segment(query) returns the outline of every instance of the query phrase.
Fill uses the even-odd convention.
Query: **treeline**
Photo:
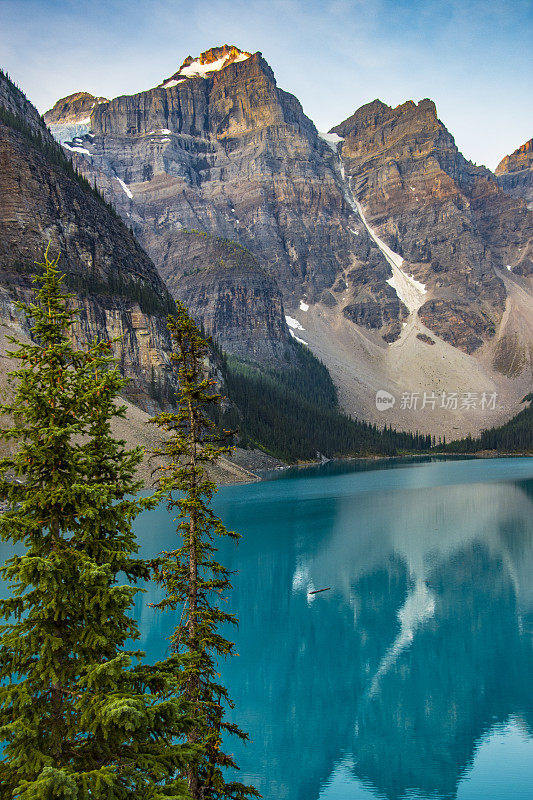
[[[374,454],[392,456],[404,452],[428,452],[432,444],[430,436],[395,431],[391,426],[380,429],[377,425],[352,419],[338,409],[336,391],[326,367],[305,348],[299,347],[299,366],[286,371],[257,368],[234,357],[221,354],[222,371],[227,393],[232,406],[218,413],[217,423],[226,428],[239,430],[241,446],[260,448],[278,458],[291,462],[317,458],[317,452],[327,457]]]
[[[529,404],[504,425],[482,431],[480,437],[476,438],[468,436],[463,439],[450,442],[436,447],[435,449],[441,452],[470,453],[488,450],[494,450],[504,453],[526,453],[533,452],[533,393],[529,393],[522,401]]]
[[[136,302],[145,314],[174,314],[176,309],[175,303],[168,290],[163,294],[158,293],[150,282],[141,278],[125,278],[120,271],[116,270],[104,278],[95,273],[69,273],[65,275],[65,282],[67,286],[81,296],[98,294],[124,298]]]
[[[97,198],[116,219],[121,219],[113,205],[106,201],[102,193],[83,176],[76,169],[62,146],[53,139],[41,117],[43,128],[42,132],[32,128],[23,117],[0,105],[0,121],[21,135],[24,139],[45,156],[48,163],[62,169],[68,176],[79,184],[83,191]],[[0,69],[0,77],[6,81],[14,91],[22,93],[5,72]]]
[[[175,303],[169,292],[165,289],[163,294],[159,293],[149,281],[142,278],[133,278],[125,277],[118,269],[108,275],[101,275],[94,270],[83,273],[79,272],[66,272],[64,276],[65,286],[80,297],[99,295],[117,297],[137,303],[143,313],[150,315],[166,315],[175,313],[176,308]],[[35,262],[18,260],[13,264],[13,268],[17,273],[29,276],[35,274]]]

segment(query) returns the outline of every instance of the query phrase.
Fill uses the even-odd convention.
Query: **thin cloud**
[[[114,96],[148,89],[176,70],[185,56],[228,41],[250,50],[261,50],[274,70],[280,86],[296,95],[319,129],[326,130],[348,116],[362,104],[378,97],[391,105],[430,96],[467,157],[494,168],[501,157],[532,136],[533,123],[530,84],[531,5],[528,1],[482,0],[307,0],[198,0],[194,2],[99,0],[89,3],[34,0],[2,0],[0,42],[4,65],[42,113],[59,97],[83,89],[101,95]]]

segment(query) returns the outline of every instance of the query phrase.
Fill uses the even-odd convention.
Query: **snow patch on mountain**
[[[318,136],[336,153],[337,152],[339,143],[343,141],[343,137],[341,137],[335,133],[330,133],[318,132]]]
[[[131,191],[127,185],[117,176],[116,179],[119,183],[126,195],[131,199],[133,199],[133,195]]]
[[[234,47],[226,46],[207,51],[194,60],[190,56],[186,59],[178,71],[170,78],[163,82],[160,86],[165,89],[170,88],[188,79],[200,77],[204,79],[208,78],[215,72],[220,71],[230,64],[245,61],[253,55]],[[220,57],[216,59],[213,58],[213,53],[217,54],[222,53]]]
[[[344,196],[351,208],[360,218],[369,234],[383,254],[392,269],[392,276],[386,281],[396,292],[399,299],[408,309],[410,314],[414,314],[423,304],[427,293],[426,286],[404,271],[402,267],[404,259],[381,240],[367,222],[361,205],[355,198],[351,189],[349,181],[346,177],[343,160],[339,153],[339,167],[344,189]]]
[[[305,331],[305,328],[295,319],[290,316],[286,315],[285,319],[289,328],[291,328],[302,331]]]
[[[392,277],[387,280],[387,283],[395,290],[398,297],[401,301],[407,307],[411,314],[415,313],[424,303],[424,296],[427,292],[425,285],[417,280],[402,269],[404,259],[399,255],[393,251],[381,240],[367,222],[364,216],[361,204],[355,200],[355,204],[360,217],[369,234],[381,251],[392,268]]]
[[[63,147],[68,150],[73,152],[77,152],[81,153],[85,155],[91,155],[90,151],[83,147],[75,145],[76,146],[72,146],[65,142],[64,144],[63,142]]]
[[[296,340],[298,342],[306,346],[308,346],[308,342],[307,342],[296,335],[292,329],[289,329],[289,333],[291,334],[292,338]]]

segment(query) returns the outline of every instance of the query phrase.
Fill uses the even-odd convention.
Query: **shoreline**
[[[405,459],[446,458],[462,460],[467,459],[526,458],[533,458],[533,453],[529,452],[511,453],[501,453],[497,451],[481,451],[474,453],[426,453],[404,454],[392,456],[378,455],[336,457],[320,461],[316,460],[298,462],[294,464],[285,464],[272,469],[260,470],[256,474],[256,480],[248,481],[242,481],[242,483],[249,483],[267,480],[270,475],[277,472],[282,473],[288,470],[303,469],[322,466],[329,463],[362,462],[399,461]],[[220,485],[232,485],[231,481]]]

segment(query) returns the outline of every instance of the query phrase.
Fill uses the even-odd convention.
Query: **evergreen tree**
[[[217,486],[209,479],[207,467],[233,448],[227,445],[228,431],[220,433],[206,411],[220,403],[221,397],[212,391],[213,381],[206,375],[206,360],[209,344],[188,314],[184,305],[178,302],[176,316],[170,316],[168,324],[173,343],[172,363],[178,366],[179,391],[177,395],[177,411],[160,413],[152,421],[171,434],[157,454],[166,458],[159,481],[161,491],[167,498],[168,509],[177,515],[177,532],[182,543],[174,551],[162,553],[158,563],[158,579],[166,593],[156,607],[181,611],[181,618],[171,637],[172,651],[183,656],[183,668],[180,674],[181,691],[190,708],[194,722],[188,733],[188,742],[197,751],[187,768],[187,781],[191,797],[213,800],[228,798],[239,800],[258,795],[257,791],[240,783],[226,780],[223,769],[237,767],[232,758],[221,750],[223,733],[230,733],[244,740],[248,735],[225,719],[225,706],[233,707],[225,688],[217,679],[217,660],[234,654],[234,644],[219,633],[220,625],[237,622],[235,616],[220,608],[221,595],[231,588],[228,570],[215,560],[215,537],[227,536],[237,540],[238,534],[227,529],[209,506]]]
[[[76,314],[61,291],[58,258],[50,262],[47,249],[41,275],[34,282],[38,288],[36,302],[18,305],[32,321],[32,343],[11,340],[17,347],[9,355],[21,363],[13,373],[14,398],[0,410],[13,417],[13,425],[2,431],[2,437],[19,445],[14,454],[0,461],[0,496],[7,506],[0,518],[0,535],[23,552],[8,559],[0,572],[12,589],[12,596],[0,601],[0,614],[6,621],[0,628],[0,738],[4,743],[0,769],[0,797],[21,800],[89,800],[149,800],[187,797],[185,784],[174,777],[190,756],[183,740],[185,720],[174,671],[168,665],[149,667],[131,663],[140,653],[126,649],[128,639],[137,640],[139,633],[131,614],[136,588],[129,584],[148,576],[148,565],[136,557],[137,546],[131,528],[132,519],[154,501],[131,499],[139,487],[134,471],[141,457],[139,449],[128,452],[110,433],[111,418],[124,415],[125,407],[116,407],[117,397],[125,383],[112,364],[109,343],[101,342],[79,351],[69,337]]]

